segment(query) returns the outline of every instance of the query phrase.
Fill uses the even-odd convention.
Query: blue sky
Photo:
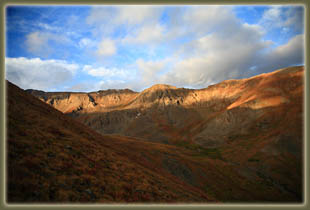
[[[255,6],[134,6],[7,6],[6,11],[6,78],[22,88],[27,89],[31,88],[49,91],[94,91],[102,89],[114,89],[129,88],[136,91],[140,91],[158,83],[163,83],[179,87],[198,88],[203,88],[227,79],[243,78],[293,65],[304,65],[304,8],[300,6],[283,6],[279,5]]]

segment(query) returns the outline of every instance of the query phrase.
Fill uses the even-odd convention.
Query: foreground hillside
[[[52,106],[76,103],[81,107],[69,113],[80,120],[84,117],[95,122],[97,117],[105,122],[105,116],[110,116],[109,120],[119,116],[128,119],[127,124],[122,124],[123,120],[118,121],[121,126],[133,126],[128,132],[133,131],[136,137],[127,137],[123,135],[101,135],[13,85],[8,83],[8,198],[9,202],[176,202],[190,203],[231,202],[301,202],[303,198],[302,185],[303,99],[303,67],[294,67],[244,80],[229,80],[202,90],[179,89],[164,85],[157,85],[140,93],[136,93],[129,90],[112,90],[88,94],[97,94],[98,98],[92,95],[87,109],[84,100],[88,95],[84,93],[47,93],[30,90],[44,101],[54,100]],[[116,102],[110,106],[111,111],[100,112],[108,99],[118,93],[126,102],[118,106]],[[125,113],[132,113],[123,107],[134,107],[144,105],[131,120]],[[197,102],[191,102],[186,98],[193,95],[197,98]],[[73,95],[77,99],[83,101],[84,105],[72,99]],[[108,121],[115,127],[117,121]],[[95,113],[85,111],[98,109]],[[105,124],[98,124],[105,130]],[[164,142],[169,144],[156,143]]]
[[[9,203],[22,202],[147,202],[187,202],[216,201],[213,197],[201,191],[192,189],[181,182],[162,175],[132,160],[124,153],[120,154],[116,145],[110,144],[112,138],[102,137],[85,126],[75,121],[23,91],[9,82],[7,87],[8,117],[8,137],[7,141],[8,161],[8,175],[7,197]]]

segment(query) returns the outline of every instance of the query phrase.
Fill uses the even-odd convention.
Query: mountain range
[[[282,69],[245,79],[227,80],[203,89],[185,89],[163,84],[155,85],[138,93],[128,89],[119,90],[113,89],[86,93],[78,92],[46,92],[38,90],[23,90],[7,81],[7,144],[8,174],[7,197],[9,203],[37,202],[41,203],[70,202],[125,203],[129,202],[174,203],[287,202],[301,202],[303,198],[303,138],[304,116],[304,66],[297,66]]]

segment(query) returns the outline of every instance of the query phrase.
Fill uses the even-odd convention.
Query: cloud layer
[[[15,27],[7,27],[11,30],[17,30],[25,36],[16,52],[23,52],[23,45],[26,51],[21,57],[7,58],[7,78],[27,88],[47,89],[62,85],[71,80],[69,89],[76,90],[85,87],[90,87],[94,90],[108,88],[129,88],[139,91],[157,83],[164,83],[180,87],[203,88],[226,79],[243,78],[293,65],[299,65],[304,63],[304,8],[300,6],[266,6],[262,7],[248,6],[240,7],[224,6],[105,6],[57,8],[41,15],[37,22],[22,19],[17,22],[16,17],[12,23]],[[48,17],[49,21],[43,22]]]
[[[35,89],[46,90],[51,89],[63,84],[65,82],[72,80],[75,73],[79,67],[77,64],[70,64],[65,61],[59,60],[41,60],[40,58],[30,59],[21,57],[19,58],[6,58],[5,62],[6,70],[6,79],[7,79],[22,88],[27,89]]]
[[[124,7],[116,10],[115,26],[118,24],[128,24],[131,30],[123,37],[118,38],[123,44],[127,44],[131,46],[136,46],[143,45],[144,48],[154,51],[154,44],[169,46],[170,49],[175,47],[169,55],[170,65],[162,65],[163,61],[167,60],[167,56],[161,59],[138,58],[136,61],[136,67],[140,72],[138,81],[144,85],[149,86],[155,83],[166,83],[178,86],[184,86],[197,88],[201,88],[226,79],[239,78],[250,76],[255,74],[273,70],[290,65],[294,65],[303,63],[303,35],[301,34],[294,36],[286,43],[279,46],[275,45],[274,41],[264,39],[267,32],[279,27],[282,31],[286,27],[293,27],[292,23],[302,20],[302,9],[298,8],[290,8],[278,6],[274,6],[265,10],[260,21],[255,24],[249,24],[238,19],[234,13],[232,7],[226,6],[192,6],[194,7],[174,8],[169,8],[168,19],[165,23],[159,21],[158,11],[163,11],[161,7],[151,8],[141,8],[141,14],[132,17],[128,21],[125,17],[134,8],[130,7]],[[96,7],[92,11],[90,17],[98,21],[93,24],[102,25],[105,17],[100,13],[101,9]],[[189,39],[182,44],[173,44],[181,39]],[[165,66],[164,73],[158,74],[159,69],[163,70]],[[150,20],[142,23],[143,18]],[[150,17],[149,14],[158,14]]]

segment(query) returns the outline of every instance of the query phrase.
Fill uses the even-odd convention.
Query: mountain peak
[[[152,86],[151,87],[144,90],[145,91],[155,91],[159,90],[174,89],[178,89],[174,86],[163,84],[156,84]]]
[[[130,89],[126,88],[127,89],[111,89],[101,90],[94,92],[90,92],[93,93],[103,93],[107,94],[118,93],[136,93],[136,92]]]

